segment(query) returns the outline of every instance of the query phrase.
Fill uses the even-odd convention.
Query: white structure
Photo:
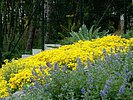
[[[39,49],[32,49],[32,55],[28,54],[24,54],[23,53],[22,58],[26,58],[39,53],[43,50]],[[45,44],[45,50],[53,49],[57,48],[61,46],[60,44]]]
[[[32,55],[34,55],[39,53],[43,50],[39,49],[32,49]]]
[[[22,54],[22,58],[26,58],[32,56],[29,54]]]
[[[61,46],[60,44],[45,44],[45,50],[53,49],[57,48]]]
[[[125,29],[124,28],[124,15],[123,13],[120,17],[120,22],[121,30]]]

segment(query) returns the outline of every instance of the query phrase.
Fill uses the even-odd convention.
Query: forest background
[[[15,57],[20,57],[22,53],[30,53],[33,48],[37,48],[44,49],[43,47],[45,43],[57,43],[61,44],[62,42],[61,41],[67,37],[71,37],[69,33],[73,31],[77,32],[82,25],[85,24],[89,30],[94,24],[94,28],[102,27],[100,29],[101,33],[102,32],[107,30],[109,35],[119,30],[121,30],[120,21],[120,16],[124,14],[125,21],[126,25],[125,27],[128,31],[133,29],[133,27],[131,23],[133,16],[133,5],[132,0],[1,0],[0,3],[0,54],[0,58],[1,60],[14,58]]]

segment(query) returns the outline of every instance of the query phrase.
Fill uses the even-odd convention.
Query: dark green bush
[[[126,54],[121,53],[117,54],[111,54],[109,57],[104,51],[105,57],[104,55],[104,60],[101,60],[101,58],[98,59],[93,63],[92,64],[88,58],[88,64],[87,66],[82,63],[81,63],[80,59],[76,59],[78,64],[77,69],[72,71],[72,70],[67,69],[67,66],[65,66],[61,69],[60,70],[57,62],[54,67],[55,68],[50,71],[50,76],[39,76],[36,73],[34,69],[33,71],[33,75],[37,77],[41,80],[45,80],[45,84],[41,84],[39,81],[31,79],[35,84],[33,85],[35,86],[30,86],[29,88],[25,87],[24,89],[26,94],[25,96],[20,97],[20,99],[25,100],[30,100],[28,99],[35,100],[133,100],[133,52],[129,52]],[[42,69],[45,69],[45,67],[40,67],[40,71],[43,73]],[[49,62],[47,66],[50,66]]]

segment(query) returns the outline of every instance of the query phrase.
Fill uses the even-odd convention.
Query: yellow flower
[[[42,75],[39,68],[40,66],[45,67],[44,73],[47,75],[49,75],[49,70],[51,69],[47,66],[46,65],[47,62],[49,62],[52,64],[52,68],[57,61],[60,67],[60,69],[63,65],[67,64],[70,69],[75,70],[77,65],[77,63],[76,59],[79,58],[80,58],[82,62],[86,65],[88,64],[86,62],[88,58],[92,62],[99,57],[103,57],[101,58],[104,59],[103,53],[104,55],[103,49],[105,49],[107,54],[115,53],[120,52],[125,52],[125,53],[129,50],[129,46],[133,48],[133,38],[129,39],[122,38],[119,36],[113,36],[109,35],[101,38],[94,39],[90,41],[86,40],[87,41],[81,41],[81,40],[71,45],[68,45],[62,46],[56,49],[51,50],[47,50],[33,56],[26,58],[21,58],[17,60],[13,59],[10,63],[8,60],[5,60],[5,63],[0,71],[0,84],[6,83],[6,85],[0,85],[0,90],[4,92],[0,92],[0,95],[1,97],[7,95],[7,84],[13,90],[17,90],[22,89],[23,85],[26,84],[30,83],[30,78],[32,75],[32,70],[35,66],[36,68],[36,72],[40,75]],[[2,93],[6,93],[4,94],[2,96]]]
[[[2,70],[0,68],[0,98],[3,98],[8,96],[9,94],[8,93],[7,82],[4,78],[3,76],[2,78]]]

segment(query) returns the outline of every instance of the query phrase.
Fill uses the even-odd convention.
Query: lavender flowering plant
[[[76,70],[72,70],[68,69],[66,64],[61,70],[57,62],[54,67],[54,68],[51,69],[50,74],[51,75],[47,76],[43,73],[43,68],[45,69],[45,67],[41,67],[40,66],[40,71],[42,71],[42,76],[37,75],[34,69],[33,73],[34,72],[33,76],[37,76],[42,81],[46,81],[42,84],[38,81],[40,80],[31,80],[35,82],[34,86],[30,86],[29,88],[25,89],[24,89],[26,93],[27,94],[19,99],[29,98],[26,100],[30,99],[35,100],[44,100],[42,99],[49,100],[95,100],[93,99],[100,100],[116,100],[114,99],[122,100],[120,99],[132,100],[133,98],[133,52],[129,52],[126,54],[122,53],[107,55],[105,51],[105,55],[104,60],[101,60],[101,58],[97,59],[93,64],[88,59],[88,65],[84,65],[78,58],[77,61],[78,65]],[[51,68],[52,67],[50,63],[46,64]]]

